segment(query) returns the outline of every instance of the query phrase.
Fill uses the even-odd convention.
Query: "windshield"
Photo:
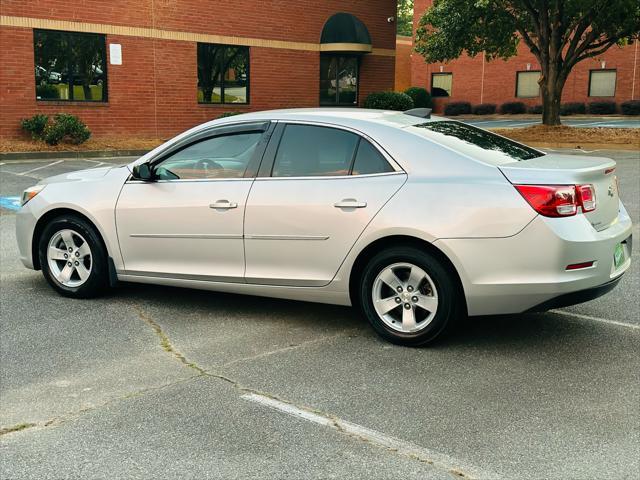
[[[409,127],[409,130],[416,129],[416,133],[419,133],[440,144],[489,164],[498,165],[540,157],[545,154],[537,150],[479,128],[456,121],[434,121]]]

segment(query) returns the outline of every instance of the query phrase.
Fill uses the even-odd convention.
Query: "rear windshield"
[[[411,129],[422,129],[418,132],[436,142],[489,164],[498,165],[537,158],[544,155],[544,153],[482,129],[456,121],[435,121],[407,127]]]

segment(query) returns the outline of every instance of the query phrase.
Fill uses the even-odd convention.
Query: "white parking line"
[[[640,325],[623,322],[601,318],[587,315],[564,311],[565,310],[554,309],[556,310],[550,310],[551,313],[573,317],[580,319],[598,322],[613,325],[620,326],[636,330],[640,330]]]
[[[26,175],[33,172],[50,167],[63,162],[65,160],[59,160],[49,164],[31,169],[27,171],[21,173],[17,173],[17,175]]]
[[[348,435],[393,451],[403,456],[415,459],[429,464],[436,468],[451,474],[459,478],[479,478],[496,479],[501,478],[493,472],[487,472],[460,462],[450,457],[387,435],[378,431],[325,414],[315,412],[266,396],[254,393],[248,393],[241,396],[245,400],[251,401],[307,421],[337,430]]]

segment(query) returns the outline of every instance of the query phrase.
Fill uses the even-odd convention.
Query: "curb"
[[[151,150],[106,150],[104,151],[57,151],[49,152],[45,151],[31,152],[8,152],[0,153],[0,161],[34,160],[63,159],[75,159],[98,158],[141,156]]]

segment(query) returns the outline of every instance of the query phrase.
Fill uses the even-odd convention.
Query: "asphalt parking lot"
[[[0,290],[0,478],[366,478],[510,478],[555,479],[638,478],[640,474],[640,281],[639,248],[634,248],[632,268],[615,291],[592,302],[548,313],[469,319],[456,336],[434,347],[418,349],[395,347],[377,338],[362,318],[349,308],[126,283],[100,299],[79,301],[60,297],[49,288],[40,273],[24,269],[18,260],[11,199],[42,177],[123,159],[95,160],[16,162],[0,164]],[[634,220],[634,238],[640,238],[640,152],[597,151],[589,153],[617,159],[622,199]]]

